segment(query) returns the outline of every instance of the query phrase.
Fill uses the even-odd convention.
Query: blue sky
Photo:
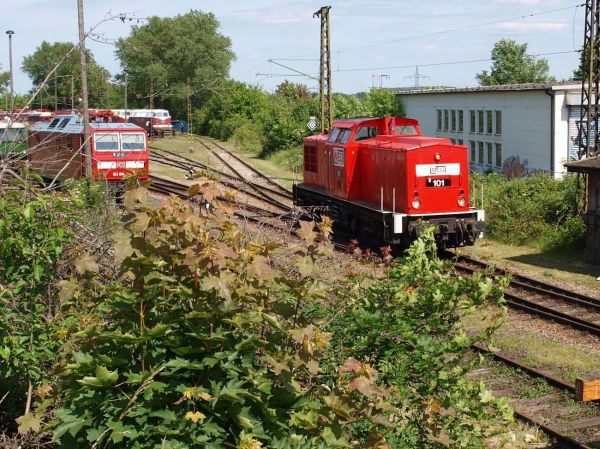
[[[221,33],[231,37],[236,58],[231,67],[231,78],[261,86],[270,91],[287,77],[273,76],[295,73],[267,61],[272,58],[301,72],[318,75],[320,20],[311,16],[323,5],[330,5],[333,91],[350,93],[369,89],[373,84],[393,87],[414,85],[415,65],[428,78],[421,80],[421,85],[476,86],[475,74],[490,66],[488,59],[494,42],[504,37],[527,43],[531,54],[565,53],[544,56],[549,60],[551,73],[559,79],[568,78],[579,61],[574,51],[581,47],[583,36],[584,8],[575,6],[582,3],[570,0],[424,0],[416,1],[376,0],[287,1],[267,0],[190,1],[178,0],[84,0],[86,30],[98,24],[110,14],[129,13],[134,17],[163,16],[172,16],[196,9],[214,13],[221,25]],[[77,37],[77,0],[16,0],[2,7],[0,19],[0,65],[8,70],[8,41],[4,31],[13,29],[13,63],[15,67],[15,91],[25,93],[32,85],[20,68],[23,57],[32,53],[42,41],[75,41]],[[121,71],[112,44],[87,41],[98,62],[114,74]],[[129,35],[130,22],[110,20],[99,25],[95,31],[108,41]],[[290,81],[301,82],[316,90],[318,83],[310,78],[287,76]]]

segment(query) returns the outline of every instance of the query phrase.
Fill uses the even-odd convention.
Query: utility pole
[[[125,80],[124,103],[124,110],[125,108],[124,114],[125,120],[127,123],[128,119],[127,114],[128,105],[127,101],[128,93],[128,76],[129,75],[125,74]]]
[[[600,113],[599,105],[600,57],[598,46],[600,42],[600,18],[598,0],[586,0],[586,6],[583,53],[582,58],[583,62],[582,66],[583,70],[580,120],[579,125],[579,145],[578,158],[589,157],[599,153],[598,128],[598,121]]]
[[[321,21],[320,61],[320,91],[319,95],[320,117],[320,125],[321,133],[324,133],[326,129],[330,129],[333,121],[332,114],[332,98],[331,75],[331,61],[329,11],[332,6],[322,6],[320,10],[314,13],[312,17],[320,17]]]
[[[187,83],[187,106],[188,126],[188,130],[187,134],[188,142],[188,151],[193,152],[192,126],[192,114],[191,97],[191,93],[190,82],[188,78]]]
[[[81,71],[81,76],[82,98],[83,102],[82,106],[83,110],[84,134],[84,149],[85,171],[85,175],[88,180],[92,178],[92,161],[91,154],[90,133],[88,96],[87,73],[85,47],[84,17],[83,10],[83,0],[77,0],[78,10],[79,36],[80,59]]]
[[[56,112],[58,109],[58,97],[57,78],[57,72],[55,69],[54,74],[54,95],[55,99],[54,104],[54,111]]]
[[[14,111],[14,87],[13,78],[14,78],[13,74],[12,47],[12,36],[15,32],[11,30],[5,31],[8,36],[9,42],[9,60],[10,82],[10,95],[11,99],[10,108],[10,118],[12,123]]]
[[[372,87],[374,88],[378,86],[380,89],[383,88],[383,79],[389,79],[390,77],[390,75],[385,74],[382,74],[378,75],[372,75]],[[376,79],[379,79],[378,84],[376,83]]]
[[[414,77],[415,83],[414,88],[419,88],[420,86],[420,82],[422,79],[426,79],[430,78],[429,76],[421,74],[419,70],[418,64],[415,68],[415,74],[411,76],[407,76],[406,78],[413,79]]]

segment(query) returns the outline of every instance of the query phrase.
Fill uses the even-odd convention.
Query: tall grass
[[[486,174],[472,173],[471,178],[471,188],[473,204],[477,207],[483,207],[486,212],[486,230],[487,236],[502,243],[517,245],[527,245],[546,250],[584,247],[585,225],[578,211],[577,203],[578,199],[575,175],[567,175],[561,181],[546,175],[538,175],[527,178],[511,179],[495,174]]]

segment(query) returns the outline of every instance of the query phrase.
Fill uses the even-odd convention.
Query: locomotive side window
[[[344,129],[340,134],[338,141],[343,144],[346,144],[348,141],[352,132],[352,130],[348,129]]]
[[[417,134],[416,129],[414,126],[410,125],[406,125],[404,126],[400,126],[396,127],[396,134],[399,135],[415,135]]]
[[[118,138],[118,134],[114,133],[113,134],[103,133],[96,133],[94,136],[95,147],[96,151],[119,151]]]
[[[123,133],[121,136],[121,147],[123,151],[132,150],[145,150],[145,141],[144,134],[138,133],[133,134],[129,134]]]
[[[362,127],[358,128],[358,130],[355,136],[354,141],[358,141],[368,139],[376,136],[378,131],[377,127],[371,126],[373,127]]]
[[[340,128],[334,128],[331,133],[328,139],[328,142],[331,143],[335,142],[340,132]]]

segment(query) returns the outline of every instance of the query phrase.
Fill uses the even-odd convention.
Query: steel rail
[[[217,147],[225,152],[232,157],[237,160],[260,177],[270,184],[277,187],[282,193],[290,199],[292,199],[292,192],[288,189],[264,174],[237,155],[225,147],[216,142],[211,140],[210,142]],[[197,141],[202,142],[200,138],[196,137]]]
[[[273,199],[262,191],[265,190],[264,186],[260,186],[255,184],[248,180],[234,167],[227,161],[216,151],[203,142],[199,141],[202,145],[216,157],[224,163],[230,170],[234,172],[236,176],[238,176],[240,180],[247,183],[256,191],[261,195],[274,201],[278,203],[282,206],[286,206],[278,201]]]
[[[242,187],[234,182],[219,179],[218,182],[226,186],[244,193],[260,201],[266,202],[273,206],[283,210],[289,213],[293,210],[293,208],[283,204],[265,195],[261,195]],[[160,163],[184,170],[187,170],[189,167],[178,161],[162,156],[158,155],[162,160],[155,157],[150,158]],[[233,179],[238,179],[234,177],[230,177]],[[202,168],[204,167],[198,165]]]
[[[183,160],[181,161],[162,155],[154,153],[158,156],[174,163],[181,164],[180,168],[186,170],[190,168],[198,168],[212,172],[220,176],[252,186],[265,191],[271,192],[272,194],[282,196],[281,193],[268,187],[262,186],[253,182],[224,172],[197,161],[167,150],[159,149],[154,147],[150,147],[151,149],[171,155]],[[271,199],[279,204],[279,208],[283,204],[272,198]],[[291,210],[291,207],[285,206],[290,210]],[[184,161],[189,164],[184,165]],[[162,163],[160,160],[156,162]],[[264,196],[264,194],[260,196]]]

